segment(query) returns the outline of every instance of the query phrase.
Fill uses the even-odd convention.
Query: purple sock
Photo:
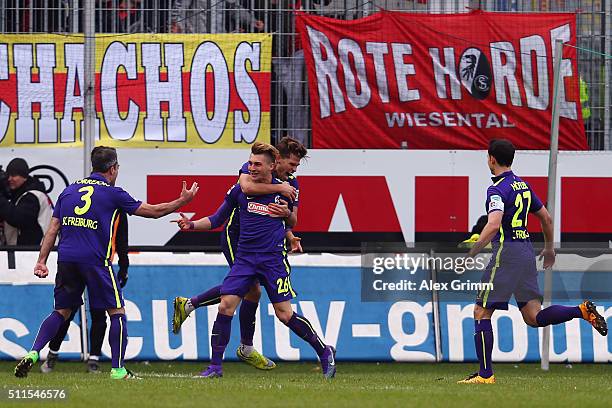
[[[207,306],[216,304],[220,303],[221,293],[220,295],[221,284],[193,297],[190,299],[192,304],[196,309],[203,306]]]
[[[256,312],[258,307],[258,303],[253,302],[243,299],[240,307],[239,314],[240,325],[241,335],[241,342],[243,345],[252,346],[255,328],[256,318]]]
[[[212,329],[211,343],[212,349],[211,365],[221,366],[223,355],[229,341],[230,340],[232,316],[229,316],[218,313]]]
[[[544,327],[549,325],[553,325],[561,323],[566,322],[575,318],[582,318],[582,312],[578,306],[572,307],[557,305],[553,305],[540,311],[536,316],[536,320],[539,327]]]
[[[316,352],[318,356],[321,356],[325,350],[325,345],[316,333],[307,319],[294,312],[291,318],[286,325],[295,333],[310,344]]]
[[[55,335],[49,342],[49,347],[50,351],[59,352],[61,344],[66,336],[69,329],[70,324],[73,319],[75,314],[78,309],[75,309],[72,313],[68,320],[63,321]]]
[[[124,314],[114,314],[110,316],[109,342],[111,347],[112,367],[115,368],[119,368],[123,367],[125,351],[127,344],[127,322]]]
[[[64,323],[64,318],[59,312],[54,310],[42,323],[40,327],[33,346],[32,350],[40,352],[49,341],[54,338],[60,328]]]
[[[484,378],[490,378],[493,374],[491,357],[494,340],[491,323],[491,319],[485,319],[481,320],[475,320],[475,331],[474,338],[476,351],[480,366],[479,375]]]

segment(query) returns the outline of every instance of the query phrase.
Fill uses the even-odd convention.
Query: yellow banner
[[[96,36],[96,117],[95,128],[96,144],[119,147],[200,148],[243,148],[257,141],[270,142],[270,89],[272,36],[268,34],[150,34],[105,35]],[[82,35],[38,34],[1,34],[0,39],[0,147],[72,147],[82,145],[84,93],[84,48]]]

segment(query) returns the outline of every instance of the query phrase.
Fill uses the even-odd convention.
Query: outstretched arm
[[[186,189],[186,183],[184,180],[183,183],[182,190],[178,198],[170,202],[155,204],[142,203],[134,213],[136,215],[147,218],[159,218],[168,214],[175,212],[176,210],[190,202],[199,190],[198,183],[194,182],[189,190]]]
[[[229,217],[233,207],[226,201],[224,201],[214,214],[194,221],[189,220],[183,213],[180,213],[181,218],[170,222],[176,222],[181,230],[197,230],[204,231],[214,229],[222,225]]]

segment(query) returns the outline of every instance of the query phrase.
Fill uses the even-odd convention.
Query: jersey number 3
[[[532,198],[530,191],[526,191],[517,194],[515,201],[515,205],[517,209],[512,219],[512,228],[525,227],[526,229],[528,216]],[[524,224],[522,219],[521,214],[525,209]],[[525,206],[524,201],[527,201]]]
[[[90,208],[92,203],[91,198],[94,192],[94,186],[84,186],[77,191],[85,193],[81,197],[81,201],[83,201],[85,205],[78,207],[80,206],[75,206],[74,211],[75,215],[83,215],[88,212]]]

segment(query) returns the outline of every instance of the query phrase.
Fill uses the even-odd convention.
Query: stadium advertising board
[[[326,343],[336,346],[340,360],[436,362],[436,333],[431,292],[426,288],[418,299],[400,292],[388,294],[389,300],[363,301],[360,256],[315,255],[290,256],[293,265],[291,279],[298,296],[292,303],[298,312],[307,318]],[[145,360],[207,360],[210,355],[210,337],[217,307],[200,308],[186,320],[179,335],[172,335],[172,300],[176,295],[190,296],[220,283],[227,272],[226,260],[220,255],[149,253],[131,255],[130,278],[124,290],[129,331],[126,358]],[[35,337],[39,324],[53,307],[54,253],[49,263],[51,275],[44,280],[34,277],[31,272],[37,253],[16,253],[16,269],[6,270],[6,253],[0,253],[0,297],[6,300],[0,319],[0,359],[15,359],[23,356]],[[466,291],[463,301],[440,292],[439,317],[441,360],[446,361],[475,361],[476,357],[473,345],[473,303],[468,300],[474,292]],[[554,327],[550,346],[552,362],[612,362],[612,340],[597,333],[584,321],[574,320]],[[493,329],[497,334],[492,356],[495,361],[518,362],[539,361],[542,329],[528,328],[515,304],[511,304],[508,311],[498,311],[493,319]],[[278,361],[315,360],[316,356],[311,348],[274,317],[274,312],[267,296],[263,294],[257,317],[254,345],[268,356]],[[81,348],[78,320],[71,324],[69,334],[61,348],[66,357],[78,358]],[[239,324],[237,316],[233,323],[231,341],[224,356],[228,360],[236,360],[235,350],[239,341]],[[574,276],[589,275],[571,273],[555,274],[555,286],[575,287],[570,282]],[[603,316],[612,317],[612,302],[596,300]],[[106,340],[102,351],[110,357],[110,349]],[[562,303],[570,305],[578,301],[573,298]],[[558,261],[562,265],[564,256],[560,254]]]
[[[118,36],[99,35],[96,39],[96,102],[97,116],[94,128],[96,139],[107,146],[126,147],[234,148],[259,141],[270,141],[270,88],[272,35],[268,34],[173,35],[135,34]],[[19,35],[1,34],[0,39],[0,147],[46,146],[80,146],[83,129],[84,83],[84,45],[82,35]]]
[[[575,14],[527,14],[474,12],[449,15],[403,13],[382,11],[368,17],[350,21],[343,21],[301,13],[297,18],[297,26],[301,36],[308,70],[314,148],[327,148],[485,149],[491,137],[509,138],[519,149],[544,149],[548,147],[552,115],[554,43],[558,39],[564,43],[561,66],[560,107],[560,150],[583,150],[587,148],[579,97],[579,77],[576,59],[576,23]],[[361,130],[354,132],[356,122]]]

